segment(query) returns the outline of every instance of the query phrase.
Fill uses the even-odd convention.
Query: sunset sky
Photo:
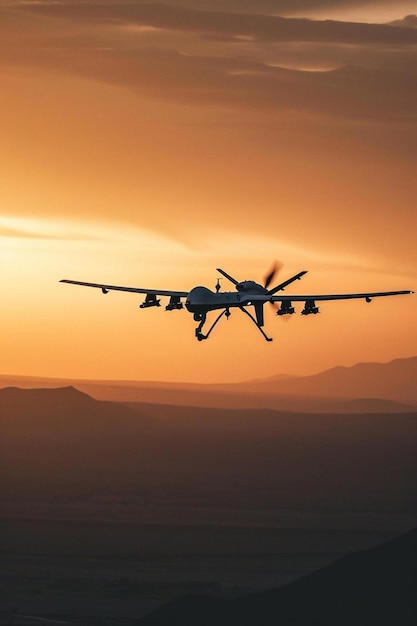
[[[103,297],[100,291],[58,283],[61,278],[163,289],[186,290],[201,284],[214,289],[220,266],[238,279],[262,280],[276,258],[283,264],[277,283],[304,269],[310,272],[287,293],[328,293],[406,289],[417,290],[417,0],[167,0],[159,2],[104,0],[81,2],[0,0],[0,219],[1,341],[0,374],[81,378],[204,382],[237,381],[281,374],[309,374],[334,366],[417,355],[417,294],[376,300],[322,303],[320,315],[283,320],[266,310],[266,330],[275,340],[268,344],[239,310],[218,325],[209,340],[198,344],[194,336],[195,322],[187,311],[139,310],[141,295],[114,292]],[[234,288],[222,279],[222,289]]]

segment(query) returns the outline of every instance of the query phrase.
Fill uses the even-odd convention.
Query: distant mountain
[[[254,408],[258,407],[314,413],[375,412],[399,412],[414,411],[417,406],[417,357],[397,359],[387,363],[362,363],[349,367],[338,367],[310,376],[294,377],[281,374],[270,378],[231,384],[213,384],[137,383],[109,384],[105,386],[90,384],[82,384],[78,387],[95,397],[109,399],[121,402],[151,402],[192,406],[201,406],[235,408]],[[351,403],[352,399],[364,402]]]
[[[29,494],[69,497],[73,494],[133,494],[142,509],[157,502],[169,503],[186,517],[191,509],[199,509],[203,517],[213,511],[223,511],[218,517],[244,516],[248,520],[254,511],[261,511],[263,524],[270,513],[289,509],[316,510],[386,511],[408,515],[414,512],[417,474],[417,413],[342,415],[306,414],[257,409],[219,409],[146,404],[130,407],[93,399],[73,388],[32,390],[0,389],[0,459],[2,475],[1,491],[5,494],[25,497]]]
[[[417,405],[417,357],[403,359],[397,359],[385,364],[379,363],[362,363],[349,367],[336,367],[312,376],[294,378],[287,380],[267,380],[251,385],[250,390],[254,392],[278,395],[285,394],[308,396],[320,396],[344,398],[372,398],[387,399],[406,404]]]
[[[7,388],[0,390],[0,452],[3,480],[0,488],[9,493],[15,490],[42,493],[56,489],[80,491],[99,486],[101,478],[108,484],[116,484],[120,478],[120,467],[127,468],[123,457],[127,449],[131,454],[137,441],[146,437],[148,418],[142,418],[139,412],[103,401],[98,401],[71,387],[51,389],[27,389]]]
[[[84,380],[62,381],[55,379],[39,379],[28,377],[0,376],[0,388],[13,385],[22,388],[45,387],[51,388],[71,385],[99,400],[107,400],[119,402],[135,402],[220,408],[267,408],[314,413],[378,412],[376,413],[414,411],[417,406],[417,356],[405,359],[397,359],[388,363],[363,363],[348,367],[337,367],[314,375],[297,377],[280,374],[269,378],[231,384],[203,384],[126,381],[92,381]],[[352,400],[362,400],[362,402],[349,402]]]
[[[392,413],[415,412],[417,407],[390,400],[386,400],[379,398],[374,398],[363,398],[342,400],[327,398],[328,404],[327,409],[324,405],[320,412],[331,413],[361,414],[372,413]],[[320,397],[310,397],[309,402],[310,408],[313,408],[316,401],[318,406],[325,404]]]
[[[53,389],[21,389],[17,387],[6,387],[0,391],[0,415],[14,418],[28,416],[34,417],[38,415],[44,415],[53,414],[61,417],[69,412],[71,415],[80,410],[85,410],[89,411],[97,403],[91,397],[71,386]]]
[[[144,389],[134,389],[130,395],[134,397],[140,394],[142,402],[121,402],[127,406],[142,408],[144,404],[160,403],[169,406],[174,406],[237,409],[268,409],[299,413],[332,414],[389,413],[411,413],[416,411],[416,407],[389,400],[368,398],[350,399],[331,398],[318,396],[276,395],[264,393],[221,394],[179,391],[166,393],[161,390],[158,396],[154,390]],[[123,398],[125,394],[121,390],[120,394]]]
[[[66,387],[46,389],[22,389],[14,387],[8,387],[0,390],[0,416],[2,428],[11,433],[15,428],[18,434],[24,426],[26,433],[34,431],[41,436],[45,429],[49,428],[55,430],[67,427],[73,432],[77,428],[84,428],[102,426],[106,423],[114,425],[115,418],[121,426],[127,420],[132,420],[136,423],[141,422],[138,413],[124,407],[103,401],[95,400],[87,394],[71,386]]]
[[[417,528],[386,543],[367,550],[350,554],[318,571],[277,589],[248,595],[232,601],[205,595],[181,598],[159,608],[137,623],[141,626],[215,626],[273,626],[277,624],[296,626],[371,626],[413,626],[417,613]]]

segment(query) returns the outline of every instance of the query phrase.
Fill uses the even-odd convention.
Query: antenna
[[[217,278],[217,282],[215,287],[216,291],[217,294],[219,292],[221,287],[220,284],[220,280],[223,280],[223,278],[219,278],[221,277]]]

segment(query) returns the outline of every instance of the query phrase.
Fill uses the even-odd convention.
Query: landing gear
[[[207,315],[204,311],[203,313],[194,313],[193,318],[196,321],[200,321],[199,325],[198,326],[195,331],[195,335],[199,342],[200,341],[201,341],[207,337],[201,332],[203,327],[206,320]]]
[[[266,334],[263,330],[260,325],[255,318],[255,317],[252,316],[250,312],[246,310],[242,305],[241,307],[239,307],[241,311],[247,315],[250,318],[261,333],[262,334],[266,341],[271,342],[274,340],[266,335]]]
[[[229,308],[225,308],[217,317],[205,335],[202,331],[203,327],[206,321],[207,316],[207,312],[202,312],[194,313],[193,317],[195,321],[199,321],[200,322],[198,326],[195,331],[195,335],[198,341],[201,341],[207,339],[219,321],[224,316],[228,319],[231,314]],[[267,336],[258,322],[256,318],[251,315],[243,306],[239,306],[240,310],[248,316],[262,334],[266,341],[270,342],[274,340]]]
[[[200,324],[195,331],[195,335],[198,341],[204,340],[208,338],[214,328],[224,314],[228,319],[231,314],[228,308],[222,311],[215,320],[209,329],[206,335],[202,334],[202,329],[207,317],[206,313],[195,313],[193,318],[197,321],[200,320]]]

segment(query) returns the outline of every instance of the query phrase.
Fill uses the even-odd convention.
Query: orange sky
[[[275,258],[284,264],[279,280],[305,269],[310,272],[287,293],[326,293],[370,290],[417,289],[416,203],[417,19],[416,1],[276,0],[211,0],[151,2],[21,2],[0,1],[0,170],[1,374],[199,382],[236,381],[284,373],[302,374],[361,361],[383,361],[417,354],[416,296],[376,300],[370,306],[361,301],[323,303],[321,316],[295,316],[287,323],[267,311],[266,330],[275,340],[268,345],[239,310],[220,324],[206,343],[194,339],[195,322],[187,311],[139,310],[140,296],[112,292],[105,299],[99,291],[58,284],[62,278],[185,291],[200,283],[214,289],[218,266],[240,279],[262,280]]]

